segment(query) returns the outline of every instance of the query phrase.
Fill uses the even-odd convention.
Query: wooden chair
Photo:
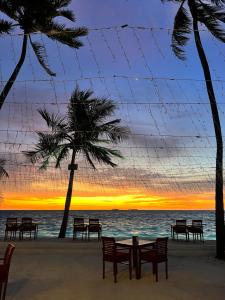
[[[95,219],[91,218],[93,219],[89,219],[88,232],[88,239],[90,239],[90,233],[97,233],[98,235],[98,239],[100,239],[101,238],[102,228],[101,224],[99,223],[99,219]]]
[[[20,226],[20,239],[23,239],[23,234],[26,232],[30,233],[30,238],[31,240],[31,235],[33,231],[34,237],[35,240],[37,237],[38,228],[37,224],[33,223],[32,218],[27,217],[23,217],[25,218],[22,218],[22,222]]]
[[[4,239],[7,240],[9,235],[10,240],[11,238],[15,239],[16,237],[17,230],[19,229],[17,221],[17,218],[12,217],[8,217],[10,218],[7,218],[5,226],[6,226],[5,229],[5,235]],[[9,234],[10,232],[10,236]]]
[[[13,253],[15,249],[15,246],[12,244],[8,244],[8,245],[5,252],[4,258],[2,258],[0,259],[4,261],[2,262],[4,263],[0,264],[0,300],[5,300],[6,293],[7,287],[8,279],[10,264]]]
[[[193,240],[195,240],[199,238],[204,242],[203,229],[203,227],[202,220],[192,220],[192,225],[190,226],[188,226],[188,233],[192,233],[193,237]]]
[[[149,246],[147,246],[139,247],[139,273],[141,277],[141,265],[144,263],[152,263],[153,269],[153,273],[156,277],[156,281],[158,282],[158,264],[164,262],[165,262],[165,265],[166,279],[168,279],[168,259],[167,255],[168,251],[168,238],[157,238],[155,243],[154,248],[149,248]]]
[[[122,247],[116,246],[115,239],[116,238],[108,237],[102,237],[102,241],[103,245],[102,249],[103,257],[103,280],[105,277],[105,262],[109,262],[113,263],[113,269],[114,281],[116,284],[117,280],[117,275],[118,271],[117,264],[119,263],[124,264],[128,264],[129,266],[129,278],[132,279],[132,255],[131,248],[129,247]]]
[[[82,237],[82,240],[84,235],[86,240],[87,236],[87,225],[84,224],[84,218],[74,218],[73,231],[73,239],[76,239],[77,237],[77,233],[81,233]]]
[[[188,232],[186,222],[185,218],[184,220],[176,220],[176,224],[174,225],[172,225],[172,236],[174,240],[175,234],[177,235],[177,239],[178,239],[178,235],[180,234],[184,234],[186,238],[187,241],[189,237],[188,234]]]

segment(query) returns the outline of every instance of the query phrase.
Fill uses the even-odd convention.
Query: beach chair
[[[13,244],[8,244],[8,245],[5,252],[4,258],[0,258],[3,262],[4,263],[0,264],[0,300],[5,300],[7,287],[9,271],[11,260],[15,247]]]
[[[93,218],[91,219],[89,219],[88,230],[88,239],[90,239],[90,234],[93,233],[97,233],[98,235],[98,239],[100,239],[101,238],[102,228],[101,224],[99,223],[99,219]]]
[[[27,232],[30,234],[30,240],[31,238],[32,232],[35,240],[37,238],[38,226],[36,223],[33,223],[32,218],[28,217],[23,217],[22,220],[22,222],[20,226],[20,239],[23,239],[23,234]]]
[[[9,236],[10,239],[14,238],[15,240],[17,231],[19,228],[17,221],[17,218],[13,217],[8,217],[10,218],[7,218],[5,226],[6,226],[5,229],[5,235],[4,239],[7,240]]]
[[[204,242],[203,229],[203,227],[202,220],[192,220],[192,225],[187,227],[188,229],[188,233],[192,233],[193,237],[193,240],[199,239],[198,238]]]
[[[175,233],[177,237],[178,240],[178,235],[181,234],[185,235],[187,241],[189,237],[187,228],[186,221],[185,219],[181,220],[176,220],[176,224],[171,226],[173,240],[175,237]]]
[[[76,239],[77,238],[77,234],[80,233],[82,237],[83,240],[83,237],[87,238],[87,226],[84,222],[84,218],[74,218],[73,231],[73,239]]]
[[[165,262],[165,267],[166,279],[168,279],[168,254],[167,256],[168,250],[168,239],[167,237],[165,238],[157,238],[153,248],[148,246],[145,246],[139,247],[139,273],[141,277],[141,265],[145,263],[152,263],[153,270],[153,274],[156,276],[156,280],[158,283],[158,264],[164,262]]]
[[[115,284],[117,281],[117,277],[118,269],[117,264],[119,263],[124,264],[128,264],[129,268],[129,278],[132,279],[132,255],[131,248],[129,247],[122,247],[116,246],[115,239],[116,238],[108,237],[102,237],[102,243],[103,263],[103,279],[105,279],[105,262],[109,262],[113,264],[113,270],[114,280]]]

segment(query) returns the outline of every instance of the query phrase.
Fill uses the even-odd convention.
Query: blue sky
[[[19,151],[30,149],[36,140],[34,131],[45,128],[36,110],[44,105],[49,111],[64,112],[71,92],[77,83],[80,87],[93,89],[96,95],[109,97],[118,103],[117,115],[131,130],[131,138],[119,147],[127,159],[119,163],[126,177],[132,172],[132,180],[143,187],[155,189],[164,189],[169,191],[190,188],[196,191],[213,188],[214,172],[215,142],[210,110],[201,68],[192,37],[187,47],[187,60],[183,63],[175,57],[170,48],[171,31],[177,6],[171,3],[163,4],[157,0],[76,0],[69,6],[74,10],[77,20],[74,26],[87,26],[90,30],[87,38],[83,38],[84,46],[77,51],[48,40],[46,37],[36,34],[33,38],[45,43],[50,66],[58,75],[54,78],[49,77],[39,65],[30,47],[24,65],[0,115],[0,141],[1,153],[9,161],[18,163],[25,162]],[[207,55],[211,67],[218,103],[224,102],[224,89],[225,45],[217,41],[204,30],[202,36]],[[0,80],[7,80],[19,57],[22,37],[17,35],[0,37]],[[218,104],[224,131],[224,104]],[[14,181],[19,182],[20,167],[15,172],[15,165],[12,169],[15,175]],[[34,179],[40,177],[33,170]],[[129,24],[127,28],[120,28],[125,24]],[[93,176],[98,182],[98,174]],[[86,166],[81,157],[80,163]],[[110,170],[110,176],[115,177]],[[141,181],[136,180],[140,175]]]

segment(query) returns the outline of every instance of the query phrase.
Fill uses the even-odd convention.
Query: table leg
[[[138,251],[138,247],[134,245],[133,248],[133,266],[135,273],[136,279],[140,279],[140,275],[139,262]]]

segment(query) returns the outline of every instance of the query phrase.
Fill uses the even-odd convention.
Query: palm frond
[[[112,167],[118,166],[114,163],[113,163],[111,159],[112,157],[123,158],[123,157],[120,152],[120,151],[100,146],[94,145],[90,143],[85,144],[85,147],[83,147],[84,151],[83,150],[84,154],[86,151],[89,155],[91,157],[95,160],[99,162],[99,163],[103,163]]]
[[[50,114],[46,109],[38,109],[38,111],[39,113],[46,122],[47,126],[53,130],[53,131],[58,129],[63,130],[67,127],[66,123],[65,122],[65,118],[61,116],[58,114],[53,114],[55,113]]]
[[[81,91],[80,90],[78,86],[77,86],[73,93],[72,93],[68,107],[68,120],[69,126],[73,131],[76,130],[82,130],[86,128],[90,128],[90,121],[89,106],[91,102],[89,99],[93,92],[89,90]]]
[[[181,5],[175,17],[173,32],[172,37],[172,44],[171,42],[172,49],[174,53],[179,59],[184,60],[185,58],[185,52],[183,49],[189,39],[189,36],[188,36],[191,32],[191,22],[190,17],[186,9]]]
[[[50,69],[47,62],[47,57],[46,50],[43,44],[41,44],[38,42],[33,42],[30,36],[29,37],[29,38],[31,45],[38,60],[40,64],[44,69],[50,76],[56,76],[56,74],[50,70]]]
[[[93,100],[91,104],[90,102],[90,111],[92,112],[91,116],[93,121],[97,122],[101,122],[103,121],[114,113],[116,108],[116,104],[111,100],[106,98],[94,98],[94,102]],[[90,100],[92,100],[91,98]]]
[[[65,18],[73,22],[75,21],[75,16],[73,12],[74,11],[68,10],[62,9],[64,10],[60,10],[57,15],[58,16],[64,17]]]
[[[9,34],[13,29],[12,24],[13,26],[13,23],[2,19],[0,19],[0,35],[3,34]]]
[[[58,24],[54,22],[55,23],[52,22],[48,29],[48,30],[45,31],[46,35],[51,39],[55,40],[63,44],[65,44],[73,48],[79,48],[84,45],[83,44],[79,39],[79,37],[85,36],[89,33],[88,32],[87,28],[83,27],[73,28],[68,28],[63,25]]]
[[[39,140],[34,149],[35,150],[29,151],[23,151],[24,155],[34,164],[38,162],[42,162],[40,169],[46,169],[48,165],[51,158],[56,159],[57,159],[60,147],[59,142],[55,137],[54,135],[48,134],[41,132],[37,132]]]
[[[89,153],[87,153],[89,152],[84,149],[84,151],[83,151],[87,161],[95,171],[96,169],[95,164],[94,163],[90,157]]]
[[[97,131],[100,136],[102,135],[107,137],[111,142],[115,144],[122,141],[123,140],[128,137],[129,133],[129,131],[127,127],[120,126],[116,125],[120,123],[120,119],[116,119],[114,120],[101,125],[100,125],[93,129]]]
[[[6,177],[10,177],[9,176],[7,172],[4,168],[5,164],[5,160],[4,159],[0,159],[0,178],[4,176]]]
[[[212,3],[218,6],[223,6],[221,5],[225,4],[225,0],[211,0]]]
[[[10,18],[15,20],[16,18],[16,12],[18,7],[18,3],[17,5],[16,1],[4,0],[0,0],[0,11],[6,15]]]
[[[225,22],[225,15],[221,9],[215,6],[209,5],[204,3],[200,1],[200,2],[195,4],[196,6],[196,10],[199,23],[200,22],[204,24],[207,28],[215,37],[216,38],[223,42],[225,42],[225,33],[224,29],[220,26],[220,21]]]
[[[63,145],[60,147],[58,156],[56,160],[56,164],[55,166],[56,168],[60,167],[60,165],[61,161],[67,158],[68,157],[70,148],[68,147],[68,143],[67,145]]]
[[[42,157],[39,151],[35,150],[31,150],[27,151],[22,151],[22,152],[28,159],[32,164],[34,164],[39,161]]]
[[[72,0],[55,0],[54,3],[57,8],[62,8],[68,6],[70,3],[71,5]]]

